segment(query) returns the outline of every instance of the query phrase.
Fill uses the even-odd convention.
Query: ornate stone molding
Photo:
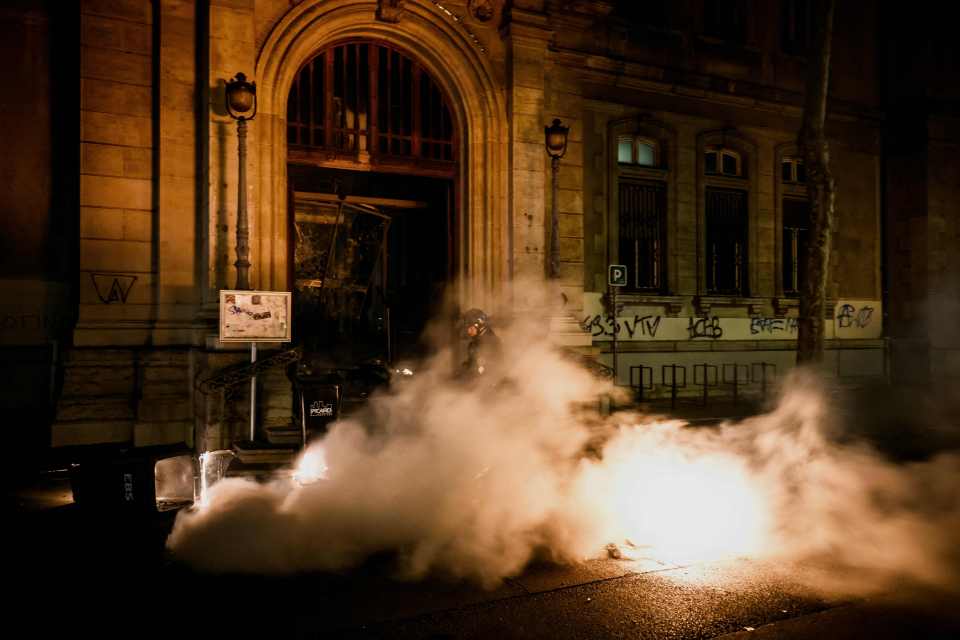
[[[493,19],[496,14],[498,7],[500,3],[496,0],[468,0],[467,7],[469,13],[472,18],[480,22],[484,23]]]
[[[799,298],[783,297],[775,297],[773,300],[773,308],[775,317],[781,318],[787,316],[791,310],[795,311],[798,310],[799,304]]]
[[[609,0],[568,0],[561,5],[563,10],[592,16],[605,17],[609,15],[615,7],[616,3]]]
[[[378,5],[376,11],[376,18],[381,21],[389,23],[399,23],[404,13],[404,0],[378,0]]]
[[[770,300],[765,298],[745,297],[721,296],[711,296],[703,295],[697,296],[694,300],[694,307],[698,315],[704,315],[709,314],[718,307],[725,308],[744,308],[749,316],[760,315],[766,315],[770,304]]]
[[[462,17],[450,9],[438,0],[431,0],[432,4],[442,13],[459,25],[466,35],[478,49],[482,53],[486,54],[487,49],[476,35],[466,25]]]

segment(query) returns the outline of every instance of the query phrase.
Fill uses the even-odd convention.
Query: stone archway
[[[258,176],[255,220],[260,231],[261,264],[270,265],[259,277],[260,286],[272,289],[287,289],[287,250],[286,101],[295,76],[302,64],[325,45],[348,38],[367,38],[391,44],[417,60],[438,82],[449,97],[459,129],[460,147],[458,188],[461,195],[456,222],[459,239],[457,272],[460,299],[483,303],[508,277],[507,181],[507,122],[503,87],[496,83],[488,58],[432,6],[408,1],[400,24],[380,22],[375,16],[377,3],[366,0],[308,0],[291,9],[275,26],[259,51],[256,68],[259,101],[254,157]]]

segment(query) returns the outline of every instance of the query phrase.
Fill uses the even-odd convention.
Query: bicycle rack
[[[667,371],[670,371],[671,405],[671,410],[676,408],[677,390],[680,388],[686,388],[686,367],[683,365],[671,364],[669,365],[662,365],[661,374],[662,385],[667,386]],[[682,374],[682,382],[678,381],[677,376],[678,369]]]
[[[630,382],[630,386],[634,389],[636,402],[643,402],[644,392],[653,390],[653,368],[645,365],[634,365],[629,368]]]
[[[703,388],[702,406],[706,406],[708,402],[708,392],[710,387],[718,386],[718,369],[717,365],[704,363],[694,365],[694,384]],[[712,372],[712,384],[709,378]],[[698,382],[698,372],[701,374]]]
[[[761,387],[761,391],[763,400],[767,399],[767,392],[768,382],[773,382],[776,377],[776,365],[772,363],[762,362],[756,362],[751,364],[751,382],[757,382],[758,377]],[[767,371],[771,371],[771,375],[768,377]],[[759,376],[757,373],[759,370]]]
[[[733,363],[724,363],[722,366],[722,384],[732,386],[733,403],[738,405],[739,397],[739,389],[742,384],[748,384],[750,381],[750,368],[747,364]]]

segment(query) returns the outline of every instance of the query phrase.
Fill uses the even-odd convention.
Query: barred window
[[[628,268],[628,288],[632,290],[658,293],[663,292],[665,280],[666,208],[666,191],[662,182],[625,180],[621,179],[619,183],[619,261]]]
[[[289,94],[287,109],[288,144],[295,147],[318,148],[352,155],[369,154],[450,162],[454,162],[454,128],[448,103],[440,88],[420,65],[403,54],[385,45],[368,42],[353,42],[333,46],[321,52],[305,64],[298,73]]]
[[[782,235],[783,250],[782,255],[782,267],[783,289],[785,296],[797,296],[805,281],[805,271],[803,267],[803,262],[809,238],[809,201],[795,198],[785,198],[782,203],[783,216]]]
[[[707,292],[711,294],[728,295],[747,295],[747,241],[748,235],[747,192],[741,190],[707,187],[706,192],[706,276]]]

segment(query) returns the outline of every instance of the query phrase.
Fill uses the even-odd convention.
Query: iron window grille
[[[389,156],[447,162],[455,161],[453,122],[449,105],[442,91],[425,69],[402,53],[386,45],[369,42],[350,42],[329,47],[312,58],[297,73],[289,95],[287,107],[288,144],[295,147],[314,148],[355,156]]]
[[[707,187],[706,192],[706,275],[707,292],[711,294],[743,296],[747,294],[747,241],[748,237],[747,192],[740,190]]]
[[[619,261],[628,268],[628,289],[641,292],[664,293],[666,257],[666,192],[663,183],[620,180],[619,185],[618,203],[619,207]]]
[[[788,296],[797,296],[806,280],[802,262],[804,258],[809,239],[809,203],[805,200],[793,198],[785,198],[782,203],[783,216],[782,231],[782,241],[783,245],[782,256],[782,282],[784,294]]]

